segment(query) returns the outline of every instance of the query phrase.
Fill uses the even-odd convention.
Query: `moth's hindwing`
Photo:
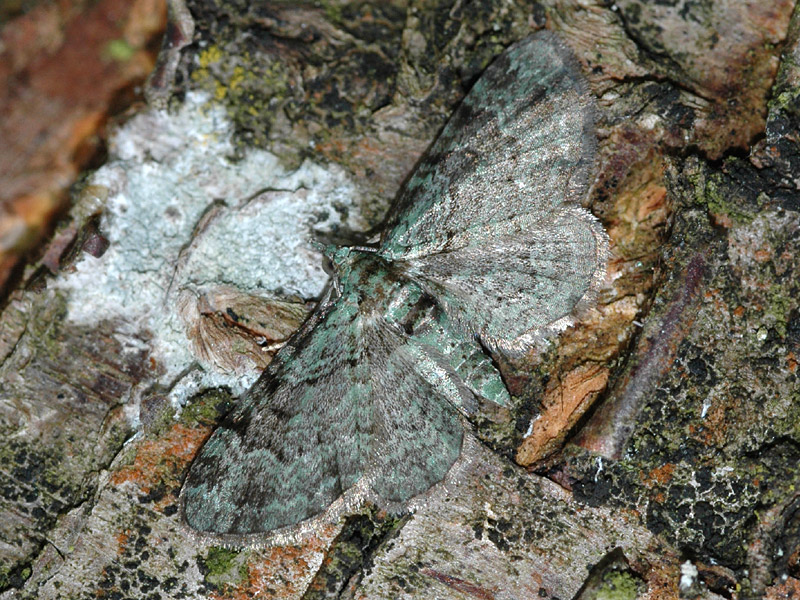
[[[451,396],[463,393],[463,387],[454,377],[432,377],[427,364],[421,361],[418,348],[385,319],[393,295],[400,293],[399,283],[363,290],[366,279],[384,280],[383,261],[372,254],[354,257],[358,290],[349,278],[342,282],[341,297],[285,351],[280,351],[268,370],[216,430],[193,463],[182,492],[182,516],[191,528],[227,537],[261,533],[291,527],[319,513],[358,483],[372,490],[379,501],[404,502],[442,479],[460,452],[463,429],[455,407],[459,401]]]

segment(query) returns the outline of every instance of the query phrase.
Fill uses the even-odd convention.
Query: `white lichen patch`
[[[679,583],[679,588],[682,594],[691,596],[696,595],[699,590],[697,589],[699,572],[696,566],[687,560],[682,564],[680,569],[681,575]]]
[[[121,336],[147,330],[152,336],[151,357],[158,363],[160,384],[171,385],[195,362],[175,302],[181,290],[199,290],[224,283],[250,293],[313,299],[321,293],[327,281],[320,252],[314,244],[317,234],[342,229],[352,231],[367,229],[358,212],[358,191],[341,168],[307,161],[295,170],[286,169],[272,153],[255,149],[233,159],[232,126],[222,109],[209,104],[205,96],[190,93],[178,112],[151,110],[136,116],[118,130],[111,141],[109,162],[92,176],[89,185],[109,191],[99,230],[111,243],[100,259],[85,254],[72,271],[59,275],[54,286],[68,293],[68,319],[75,324],[90,326],[107,318],[122,323]],[[195,385],[227,385],[239,392],[257,376],[256,372],[243,377],[209,372]]]

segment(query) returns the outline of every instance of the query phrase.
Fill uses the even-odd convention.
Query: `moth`
[[[511,399],[489,353],[522,353],[551,332],[565,328],[576,311],[591,304],[605,273],[607,237],[600,223],[578,203],[587,193],[596,153],[593,101],[576,59],[553,33],[539,32],[511,46],[485,70],[398,194],[377,244],[327,249],[333,268],[332,284],[309,319],[277,354],[271,364],[210,437],[193,462],[180,494],[182,520],[192,529],[228,543],[245,543],[314,526],[314,516],[342,511],[368,499],[388,508],[406,502],[441,481],[459,456],[470,419],[482,403],[508,408]]]

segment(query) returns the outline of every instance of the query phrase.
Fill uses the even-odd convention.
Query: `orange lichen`
[[[146,495],[152,487],[165,478],[177,478],[210,433],[210,427],[189,427],[181,423],[176,423],[163,436],[153,440],[145,440],[138,444],[136,454],[132,463],[123,467],[111,476],[111,484],[118,485],[127,482],[132,482]]]
[[[319,566],[309,562],[326,550],[338,531],[338,527],[330,526],[325,528],[317,535],[306,540],[300,545],[267,548],[253,554],[252,559],[247,566],[247,579],[238,587],[228,586],[221,592],[215,592],[210,595],[211,600],[247,600],[260,597],[298,597],[304,592],[309,581],[309,574],[316,572]]]
[[[121,531],[116,534],[115,538],[118,544],[120,549],[124,548],[127,544],[130,537],[129,533],[126,531]]]
[[[647,586],[645,592],[636,597],[644,600],[678,600],[680,596],[678,585],[680,577],[680,558],[670,553],[663,553],[658,560],[642,565],[644,571],[643,575]]]
[[[786,580],[767,588],[764,596],[765,600],[785,600],[800,598],[800,580],[793,577],[786,578]]]
[[[797,358],[793,352],[789,351],[786,357],[787,368],[793,373],[796,371],[798,363]]]
[[[758,249],[754,254],[754,259],[758,262],[762,263],[771,260],[772,252],[768,249]]]
[[[675,469],[675,465],[671,463],[667,463],[650,471],[647,475],[643,477],[643,483],[648,486],[656,483],[660,485],[665,485],[671,480]]]

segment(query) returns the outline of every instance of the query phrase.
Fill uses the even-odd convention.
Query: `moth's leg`
[[[271,344],[261,346],[261,352],[276,352],[286,345],[286,341],[278,341],[280,342],[275,342]]]

